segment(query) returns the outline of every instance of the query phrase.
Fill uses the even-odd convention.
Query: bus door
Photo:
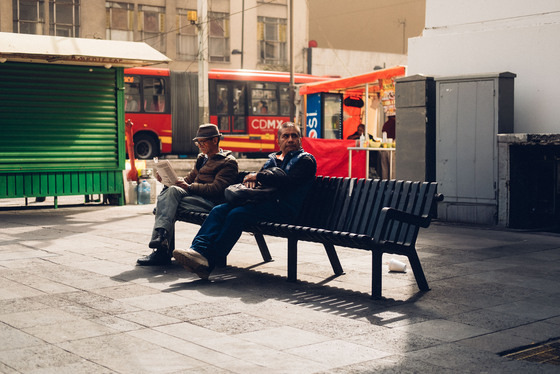
[[[215,104],[214,108],[218,126],[221,132],[225,135],[238,135],[247,133],[246,116],[247,118],[246,98],[247,94],[245,82],[217,82],[214,97]]]

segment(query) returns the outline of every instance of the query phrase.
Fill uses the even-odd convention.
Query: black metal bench
[[[419,227],[429,227],[436,202],[443,200],[443,196],[437,193],[437,182],[416,182],[389,180],[356,179],[328,177],[318,177],[305,202],[299,217],[294,224],[283,224],[271,222],[260,222],[245,228],[245,232],[253,233],[264,261],[267,262],[272,260],[264,235],[288,238],[288,281],[297,281],[297,242],[302,241],[322,243],[325,249],[335,274],[340,275],[343,271],[334,246],[342,246],[372,251],[372,298],[380,298],[382,286],[382,255],[388,253],[407,256],[420,290],[425,291],[429,289],[415,246]],[[182,212],[176,216],[177,220],[201,225],[208,215],[203,213]],[[173,238],[169,245],[174,248]]]

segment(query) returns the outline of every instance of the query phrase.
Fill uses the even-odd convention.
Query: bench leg
[[[263,259],[266,262],[271,262],[272,260],[269,250],[263,235],[259,233],[254,233],[254,236],[256,240]]]
[[[430,289],[426,280],[425,275],[415,248],[412,248],[410,254],[407,255],[409,261],[419,288],[420,290],[425,291],[429,291]]]
[[[332,267],[335,274],[336,275],[342,275],[344,272],[341,265],[335,249],[334,247],[335,246],[330,243],[323,243],[325,249]]]
[[[297,279],[297,239],[293,238],[288,238],[288,281],[295,282]]]
[[[378,299],[382,298],[382,259],[383,253],[379,251],[374,250],[372,253],[372,299]]]

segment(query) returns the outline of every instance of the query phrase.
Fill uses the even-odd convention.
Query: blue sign
[[[321,93],[316,93],[307,95],[307,118],[306,131],[307,137],[314,138],[321,138],[322,136],[321,125],[322,121],[321,114]]]

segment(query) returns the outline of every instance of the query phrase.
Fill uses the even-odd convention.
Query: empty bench
[[[371,179],[358,179],[330,177],[317,177],[314,184],[305,201],[299,216],[293,224],[287,224],[271,222],[260,222],[246,226],[244,230],[254,235],[264,261],[267,262],[272,260],[264,235],[287,238],[288,262],[288,281],[297,281],[297,254],[299,241],[309,241],[323,244],[333,270],[336,275],[341,275],[343,270],[334,246],[340,246],[372,251],[372,297],[377,299],[382,297],[382,255],[387,253],[407,256],[420,290],[425,291],[429,289],[415,246],[419,229],[429,227],[436,203],[444,198],[437,192],[437,183]],[[180,221],[202,225],[207,215],[205,213],[179,212],[176,218]],[[174,248],[174,238],[170,238],[170,247]]]

